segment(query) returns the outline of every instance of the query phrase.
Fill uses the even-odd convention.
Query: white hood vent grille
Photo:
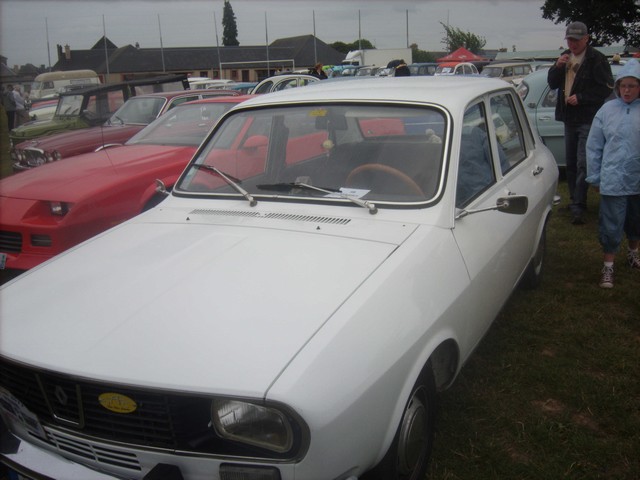
[[[352,220],[344,218],[317,216],[276,213],[248,212],[232,210],[195,209],[189,214],[235,217],[245,217],[267,219],[287,220],[292,221],[308,222],[338,225],[346,225]]]

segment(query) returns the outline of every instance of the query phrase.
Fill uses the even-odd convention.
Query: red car
[[[75,245],[126,220],[159,203],[164,198],[155,191],[155,180],[160,178],[167,187],[172,187],[180,174],[216,121],[229,109],[251,96],[226,96],[186,103],[176,107],[153,122],[128,141],[125,145],[71,157],[63,162],[56,162],[0,180],[0,268],[19,272],[29,269]]]
[[[167,111],[182,103],[211,97],[238,95],[238,92],[217,89],[213,90],[162,92],[135,96],[126,101],[110,118],[104,125],[76,130],[66,131],[56,134],[40,137],[22,142],[11,149],[11,155],[14,171],[24,171],[48,163],[80,154],[123,144],[147,125]]]

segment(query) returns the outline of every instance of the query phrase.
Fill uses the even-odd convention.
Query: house
[[[312,35],[305,35],[276,40],[268,46],[196,47],[162,48],[142,48],[138,45],[129,45],[118,47],[107,38],[101,37],[90,50],[72,50],[70,46],[57,46],[58,60],[52,70],[92,69],[100,75],[103,82],[108,83],[164,74],[187,74],[191,76],[228,79],[244,82],[258,81],[279,71],[292,70],[312,67],[317,61],[328,65],[340,63],[344,59],[344,55]]]

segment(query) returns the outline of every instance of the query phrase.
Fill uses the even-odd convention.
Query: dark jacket
[[[547,78],[550,89],[558,89],[558,95],[555,113],[556,120],[571,124],[590,124],[596,113],[611,93],[614,85],[611,69],[606,56],[601,53],[591,46],[587,46],[584,59],[576,75],[571,91],[568,95],[564,92],[566,68],[557,68],[555,64],[549,69]],[[577,106],[566,105],[565,97],[577,94],[578,102]],[[563,54],[570,53],[568,49]]]

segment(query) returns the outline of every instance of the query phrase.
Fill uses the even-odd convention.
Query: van
[[[76,88],[92,85],[96,85],[100,84],[100,80],[96,72],[92,70],[72,70],[68,71],[61,71],[42,73],[35,78],[31,86],[30,99],[39,99],[56,96],[60,93]]]

